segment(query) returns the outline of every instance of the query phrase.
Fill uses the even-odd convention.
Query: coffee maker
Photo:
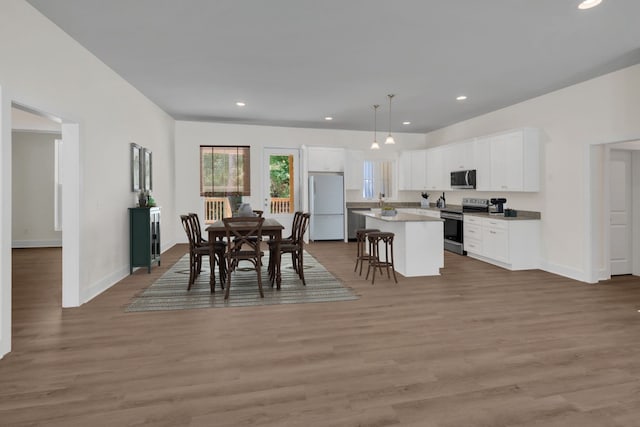
[[[504,212],[504,205],[508,199],[504,198],[491,198],[490,201],[491,205],[494,206],[493,210],[490,210],[490,213],[497,214],[503,214]]]

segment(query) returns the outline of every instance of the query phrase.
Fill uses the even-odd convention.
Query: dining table
[[[276,257],[275,261],[276,269],[276,281],[277,289],[280,289],[281,285],[281,279],[280,260],[281,256],[280,251],[280,243],[282,239],[282,232],[285,227],[276,220],[272,218],[265,218],[262,227],[262,237],[267,236],[275,242],[275,249],[271,255]],[[226,237],[226,231],[225,226],[222,220],[218,220],[206,227],[206,231],[208,234],[208,240],[212,246],[215,242],[215,241]],[[255,227],[255,224],[247,223],[246,229],[251,229]],[[242,223],[237,224],[233,226],[242,231]]]

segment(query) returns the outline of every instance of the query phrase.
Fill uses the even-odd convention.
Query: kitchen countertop
[[[464,212],[465,215],[484,217],[510,221],[529,220],[541,220],[541,213],[536,211],[530,211],[514,209],[518,212],[516,217],[505,217],[504,214],[493,214],[485,212]],[[437,208],[434,203],[427,207],[421,207],[419,203],[403,202],[405,203],[388,203],[397,209],[407,208],[432,211],[446,211],[462,213],[462,205],[448,205],[444,208]],[[366,208],[379,209],[379,205],[374,202],[350,202],[346,204],[348,209]]]
[[[527,211],[517,210],[517,217],[507,217],[502,214],[494,214],[483,212],[465,212],[465,215],[476,216],[486,218],[491,218],[510,221],[527,220],[540,220],[541,218],[540,212],[531,211]]]
[[[367,211],[353,211],[353,213],[365,216],[370,218],[374,218],[379,220],[391,222],[441,222],[442,219],[430,217],[422,215],[398,212],[395,216],[384,216],[379,213],[375,212]]]

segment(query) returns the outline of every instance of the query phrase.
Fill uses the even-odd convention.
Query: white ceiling
[[[392,124],[393,131],[426,132],[503,107],[640,62],[640,0],[604,0],[600,6],[586,11],[577,10],[578,0],[187,0],[27,0],[31,4],[176,119],[300,127],[373,130],[373,104],[381,104],[378,114],[378,131],[388,128],[388,93],[394,93]],[[470,97],[464,103],[454,100],[460,93]],[[243,109],[234,105],[239,99],[248,103]],[[323,120],[328,114],[335,118],[331,123]],[[400,124],[405,119],[413,123],[407,127]]]

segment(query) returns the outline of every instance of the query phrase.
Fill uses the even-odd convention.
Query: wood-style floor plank
[[[0,425],[23,426],[149,425],[156,426],[415,426],[438,427],[471,426],[588,426],[606,427],[639,426],[640,412],[640,278],[625,275],[593,286],[539,271],[510,272],[467,257],[446,253],[442,276],[425,278],[399,278],[399,283],[377,278],[375,286],[353,272],[355,244],[330,242],[310,244],[306,249],[361,298],[345,302],[130,313],[123,311],[133,296],[145,289],[186,252],[186,245],[178,245],[163,254],[162,266],[139,270],[82,307],[61,310],[61,251],[57,249],[21,249],[13,251],[13,351],[0,362]]]

